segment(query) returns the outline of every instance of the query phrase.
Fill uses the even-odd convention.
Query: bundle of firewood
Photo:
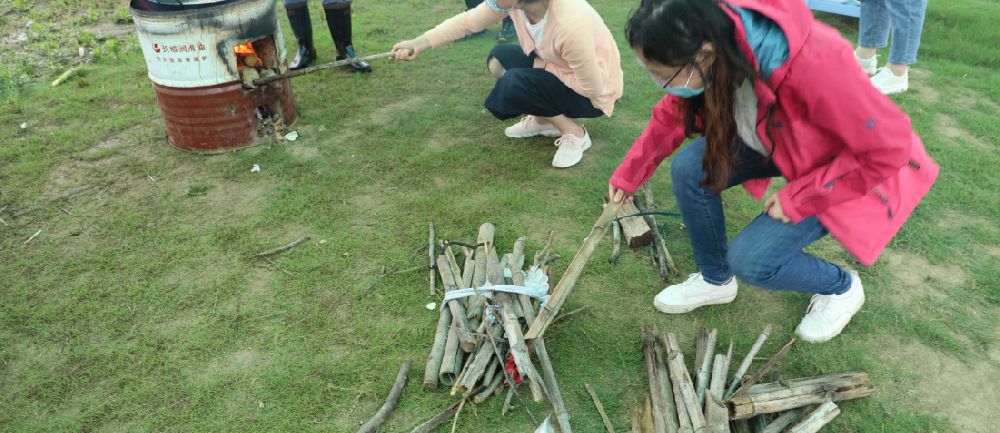
[[[728,380],[733,346],[731,342],[726,355],[715,354],[717,330],[699,329],[692,376],[688,370],[676,336],[670,332],[660,337],[655,325],[647,324],[642,327],[642,345],[650,386],[650,392],[644,405],[637,406],[633,412],[633,433],[654,433],[694,432],[777,433],[784,431],[795,433],[814,433],[831,421],[841,411],[834,402],[868,396],[876,389],[861,386],[870,381],[867,372],[859,371],[785,380],[772,377],[772,383],[756,384],[758,380],[771,370],[790,349],[793,341],[785,345],[778,354],[751,376],[744,378],[755,356],[771,333],[771,325],[766,326],[732,378]],[[820,405],[813,410],[809,410],[811,405]]]
[[[540,307],[539,299],[527,295],[492,289],[496,286],[532,287],[547,296],[552,269],[549,263],[560,256],[550,253],[552,236],[544,248],[536,253],[530,269],[524,270],[526,237],[518,238],[511,252],[500,258],[494,244],[495,227],[487,222],[480,227],[476,245],[469,245],[441,241],[433,259],[446,296],[456,290],[473,291],[471,296],[447,300],[441,309],[433,346],[427,359],[423,384],[428,390],[436,390],[440,385],[449,386],[452,395],[459,394],[475,403],[480,403],[495,395],[500,396],[506,387],[508,393],[501,412],[506,413],[521,381],[526,382],[535,402],[541,402],[547,395],[556,407],[557,416],[565,412],[556,385],[550,362],[541,339],[530,342],[542,367],[542,374],[534,367],[524,335],[534,322]],[[463,265],[459,267],[453,247],[457,244],[462,245]]]

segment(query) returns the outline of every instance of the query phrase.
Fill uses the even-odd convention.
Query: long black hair
[[[695,70],[703,76],[706,88],[702,94],[691,98],[682,98],[678,105],[677,115],[683,114],[685,133],[688,137],[700,132],[707,140],[707,148],[702,160],[703,169],[707,176],[700,183],[716,192],[726,188],[730,174],[739,167],[731,144],[738,134],[734,115],[735,91],[745,79],[758,79],[757,85],[769,85],[763,76],[743,58],[735,39],[735,25],[717,0],[643,0],[627,21],[625,31],[627,39],[634,50],[641,50],[643,57],[669,67],[682,68],[693,62]],[[712,43],[715,52],[708,68],[703,70],[696,59],[706,43]],[[700,117],[703,123],[699,129],[696,121]],[[767,124],[769,136],[771,124]]]

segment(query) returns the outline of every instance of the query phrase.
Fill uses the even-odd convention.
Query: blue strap
[[[675,217],[682,217],[682,215],[678,213],[658,212],[640,212],[634,214],[618,217],[613,219],[612,222],[615,222],[625,218],[650,215],[655,215]],[[662,237],[666,237],[669,233],[669,225],[665,222],[658,228]]]

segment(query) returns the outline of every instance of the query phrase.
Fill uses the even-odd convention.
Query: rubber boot
[[[502,26],[498,33],[497,40],[501,43],[511,42],[517,40],[518,38],[512,19],[508,15],[502,22]]]
[[[298,41],[298,48],[296,56],[289,66],[289,70],[296,70],[305,68],[317,58],[316,50],[313,43],[313,35],[307,1],[286,5],[286,12],[292,29],[295,36]]]
[[[352,32],[351,25],[351,15],[350,2],[344,2],[325,4],[324,7],[327,20],[338,54],[336,58],[338,61],[357,57],[352,44],[351,36]],[[371,66],[365,62],[356,62],[349,65],[352,70],[358,72],[372,72]]]

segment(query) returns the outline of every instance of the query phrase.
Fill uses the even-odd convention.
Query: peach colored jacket
[[[537,47],[524,25],[524,11],[514,10],[509,14],[515,26],[520,44],[526,55],[537,50],[534,67],[543,68],[557,77],[567,86],[579,94],[589,98],[595,107],[610,117],[616,100],[621,97],[623,90],[623,74],[620,64],[620,53],[610,32],[597,12],[584,0],[550,0],[543,37]],[[506,17],[483,3],[477,7],[449,19],[425,34],[433,48],[485,29]]]

